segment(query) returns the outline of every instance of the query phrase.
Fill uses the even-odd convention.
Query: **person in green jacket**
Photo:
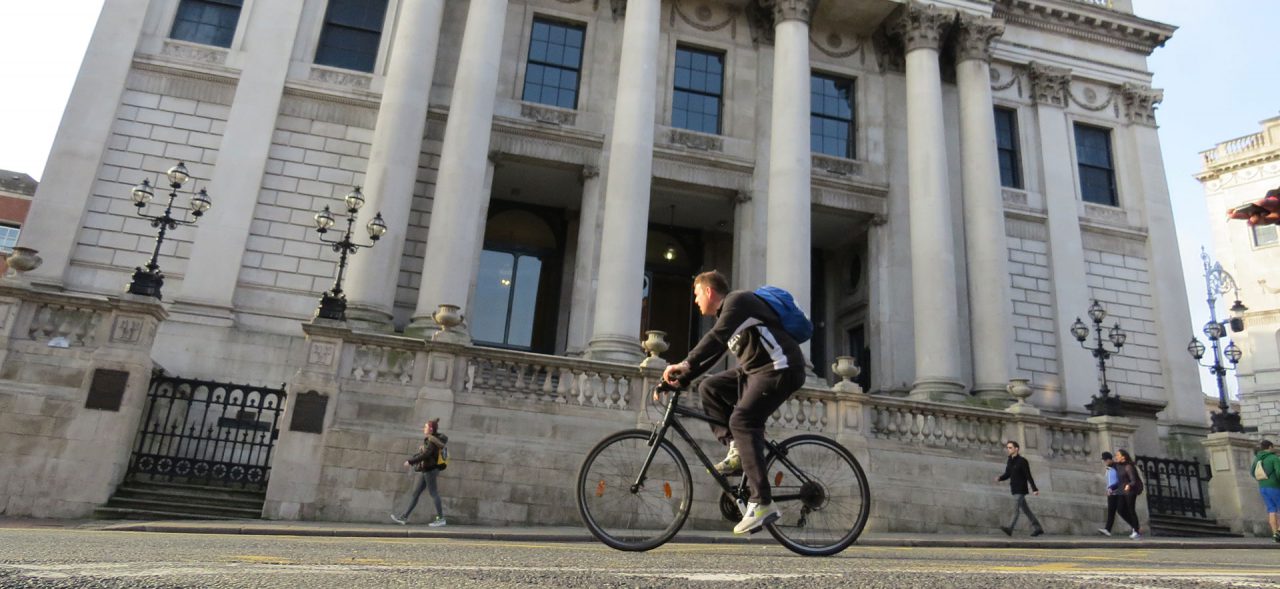
[[[1280,457],[1273,452],[1273,443],[1265,439],[1260,442],[1251,471],[1258,480],[1259,490],[1268,513],[1268,518],[1275,542],[1280,543]]]

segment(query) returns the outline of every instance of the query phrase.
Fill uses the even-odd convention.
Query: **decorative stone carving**
[[[521,116],[527,119],[533,120],[537,122],[561,126],[573,126],[576,122],[576,113],[573,111],[548,107],[547,106],[527,103],[521,104]]]
[[[580,174],[580,182],[584,183],[593,178],[599,177],[600,173],[600,170],[598,166],[590,165],[583,165]]]
[[[310,72],[309,80],[335,85],[368,90],[371,84],[371,76],[369,76],[321,68],[313,67]]]
[[[943,38],[956,17],[956,10],[941,9],[934,5],[921,3],[913,1],[906,6],[899,18],[889,24],[890,34],[901,40],[907,53],[919,49],[940,49]]]
[[[992,55],[992,46],[995,39],[1004,33],[1004,24],[1002,20],[987,18],[962,12],[957,23],[957,63],[973,59],[990,62]]]
[[[46,341],[59,338],[67,343],[60,347],[76,346],[91,346],[95,345],[97,327],[103,313],[90,308],[82,308],[54,303],[41,303],[34,312],[27,330],[27,338],[38,341]]]
[[[1163,91],[1146,86],[1130,83],[1124,83],[1121,89],[1121,94],[1125,109],[1125,116],[1130,123],[1155,126],[1155,106],[1163,100]]]
[[[678,129],[672,129],[669,135],[669,141],[671,144],[680,145],[693,149],[703,151],[714,151],[719,152],[723,150],[723,140],[717,136],[686,131]]]
[[[228,51],[206,46],[196,46],[168,41],[163,47],[162,54],[188,60],[220,65],[225,65]]]
[[[819,0],[760,0],[763,7],[770,9],[773,20],[774,26],[787,20],[800,20],[807,24],[812,23],[812,14]]]
[[[138,317],[126,316],[118,316],[112,327],[110,341],[114,343],[136,343],[140,341],[144,327],[144,323],[142,319]]]
[[[1051,66],[1037,62],[1031,62],[1028,74],[1030,81],[1032,97],[1037,104],[1056,106],[1062,108],[1067,106],[1066,97],[1071,77],[1071,71],[1066,68]]]
[[[1128,226],[1128,217],[1126,212],[1122,209],[1106,206],[1085,203],[1084,208],[1086,217],[1092,220],[1110,225],[1121,226]]]
[[[830,57],[837,59],[843,59],[859,53],[863,51],[865,43],[865,38],[855,37],[851,47],[845,50],[840,49],[845,46],[845,41],[843,37],[835,32],[827,35],[824,41],[820,42],[818,38],[811,35],[811,42],[812,46],[822,53]],[[865,63],[865,54],[861,57]]]
[[[772,44],[774,40],[774,23],[770,11],[755,1],[750,1],[746,6],[744,12],[752,38],[753,43],[757,45],[764,44]]]
[[[1027,194],[1024,192],[1019,190],[1007,188],[1002,188],[1002,196],[1003,202],[1007,205],[1014,205],[1024,207],[1028,207],[1029,205]]]
[[[839,176],[860,176],[862,172],[861,163],[856,161],[817,154],[811,155],[811,161],[813,169]]]
[[[615,20],[619,18],[625,17],[627,2],[627,0],[610,0],[611,7],[613,16]]]
[[[674,23],[674,16],[678,16],[686,24],[700,31],[707,32],[718,31],[735,24],[736,13],[732,10],[721,20],[717,22],[709,22],[714,15],[713,11],[707,4],[701,4],[695,9],[693,18],[689,15],[683,6],[683,1],[672,2],[673,25]],[[736,35],[736,25],[731,33],[731,35]]]
[[[310,348],[308,359],[308,364],[324,366],[332,366],[336,350],[336,344],[329,342],[312,342]]]

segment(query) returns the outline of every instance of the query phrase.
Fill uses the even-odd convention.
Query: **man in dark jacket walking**
[[[1021,513],[1025,513],[1033,526],[1032,537],[1042,535],[1044,531],[1040,523],[1029,507],[1026,501],[1029,486],[1032,493],[1038,496],[1039,492],[1031,473],[1028,461],[1020,455],[1020,444],[1012,439],[1006,442],[1008,457],[1005,471],[995,482],[1009,480],[1011,492],[1016,500],[1013,517],[1009,526],[1000,528],[1006,535],[1011,536]]]
[[[437,483],[438,473],[444,468],[440,464],[440,454],[446,446],[448,437],[438,431],[439,418],[435,418],[427,422],[423,427],[424,438],[418,452],[404,462],[404,466],[409,467],[420,474],[409,504],[401,516],[393,512],[389,517],[398,524],[405,525],[416,505],[423,491],[428,490],[432,498],[436,512],[436,518],[428,524],[431,528],[445,526],[447,522],[443,514],[441,499],[438,492]]]
[[[735,534],[754,533],[782,516],[773,502],[764,464],[765,421],[805,382],[805,362],[799,345],[784,329],[778,315],[768,303],[750,291],[729,291],[727,280],[717,271],[698,274],[694,281],[695,302],[704,316],[716,316],[716,323],[682,362],[667,367],[663,375],[665,382],[685,384],[709,370],[728,349],[735,354],[739,367],[716,374],[700,383],[699,390],[706,413],[718,420],[728,422],[728,427],[713,425],[712,430],[720,442],[729,445],[728,456],[714,468],[725,476],[741,472],[746,475],[751,496],[742,520],[734,529]]]

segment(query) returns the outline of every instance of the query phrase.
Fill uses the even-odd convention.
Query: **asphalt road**
[[[1274,549],[1174,550],[1124,544],[1112,549],[1045,550],[1039,549],[854,547],[832,558],[803,558],[772,545],[671,544],[647,553],[622,553],[594,543],[551,543],[391,538],[337,538],[116,532],[66,529],[0,529],[0,587],[49,588],[174,588],[178,587],[247,588],[303,587],[357,589],[368,587],[517,588],[766,587],[770,588],[879,587],[1024,587],[1225,588],[1280,587],[1280,562]]]

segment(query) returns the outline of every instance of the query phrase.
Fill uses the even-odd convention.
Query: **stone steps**
[[[1151,535],[1166,537],[1243,537],[1239,534],[1233,533],[1228,527],[1218,524],[1216,520],[1164,515],[1152,515],[1148,524]]]
[[[95,510],[95,516],[102,518],[145,519],[260,519],[266,492],[180,484],[141,482],[126,482],[119,487],[107,503]]]

